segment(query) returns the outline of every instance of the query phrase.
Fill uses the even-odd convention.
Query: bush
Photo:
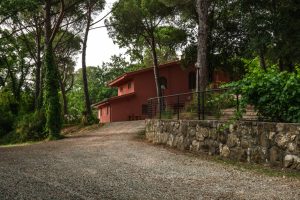
[[[96,117],[95,113],[91,113],[93,114],[90,116],[88,116],[86,112],[83,112],[82,114],[81,125],[85,126],[90,125],[96,124],[99,123],[99,119]]]
[[[0,138],[12,131],[13,129],[14,118],[11,112],[7,111],[2,111],[4,110],[0,108],[1,115],[0,116]]]
[[[205,108],[205,114],[210,115],[215,117],[220,118],[222,114],[222,109],[224,109],[231,108],[236,106],[236,101],[234,95],[228,92],[223,92],[221,93],[216,91],[212,91],[205,94],[205,100],[204,104]],[[185,110],[190,113],[197,113],[198,111],[198,102],[197,95],[196,93],[193,97],[192,101],[190,102],[185,106]],[[202,105],[202,99],[200,96],[200,105]]]
[[[0,94],[0,116],[0,138],[7,134],[13,130],[14,118],[14,116],[12,112],[11,111],[11,105],[13,102],[13,101],[10,94],[7,92],[5,92],[1,91]]]
[[[161,114],[161,118],[164,119],[172,119],[174,115],[174,111],[171,110],[167,108],[163,110]]]
[[[32,113],[24,115],[17,121],[15,129],[15,133],[18,141],[17,142],[31,141],[35,141],[39,140],[44,139],[47,137],[46,131],[44,129],[46,121],[46,120],[45,116],[43,112],[34,112],[36,113]]]
[[[254,64],[252,64],[245,78],[239,81],[230,84],[230,86],[235,87],[236,92],[242,95],[241,104],[244,109],[248,105],[254,105],[255,109],[258,113],[259,118],[264,120],[280,122],[300,122],[300,75],[299,71],[292,73],[284,72],[280,72],[276,66],[268,68],[267,71],[262,70],[261,68]]]

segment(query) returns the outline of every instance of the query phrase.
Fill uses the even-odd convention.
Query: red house
[[[109,83],[109,87],[118,87],[118,96],[105,100],[94,105],[94,107],[98,109],[98,117],[101,123],[115,122],[119,121],[138,120],[145,119],[147,116],[147,100],[152,97],[156,97],[156,91],[153,68],[152,67],[132,72],[126,73],[119,77]],[[169,95],[189,92],[195,89],[196,77],[195,72],[195,68],[182,69],[178,61],[165,64],[159,66],[160,80],[163,90],[163,95]]]

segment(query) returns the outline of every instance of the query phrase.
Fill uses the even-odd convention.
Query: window
[[[167,89],[167,79],[164,77],[160,77],[159,80],[160,85],[162,89]]]
[[[100,116],[102,116],[102,109],[100,109]]]
[[[147,104],[143,104],[142,107],[142,115],[147,115],[148,113],[148,105]]]
[[[196,72],[190,72],[189,74],[188,83],[189,85],[189,89],[193,90],[196,89]]]
[[[120,90],[121,94],[123,91],[123,87],[121,85]]]
[[[131,82],[129,82],[128,85],[128,89],[131,89]]]
[[[107,107],[107,116],[109,113],[109,107]]]

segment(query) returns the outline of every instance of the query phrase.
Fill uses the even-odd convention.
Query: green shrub
[[[13,130],[13,126],[15,117],[11,111],[11,106],[13,102],[11,95],[8,92],[2,91],[0,93],[0,115],[0,138],[7,134]]]
[[[164,119],[172,119],[174,115],[174,111],[171,110],[167,108],[168,109],[164,109],[161,114],[161,118]]]
[[[86,126],[86,125],[90,125],[99,123],[99,119],[96,117],[95,113],[91,113],[93,114],[90,116],[88,116],[86,112],[83,112],[82,114],[81,125]]]
[[[216,117],[216,118],[220,118],[222,114],[222,109],[224,109],[231,108],[236,106],[236,102],[234,94],[233,96],[230,92],[226,92],[220,91],[222,92],[215,91],[211,91],[213,92],[207,92],[205,95],[205,100],[204,102],[205,112],[208,116],[209,115]],[[197,94],[195,94],[192,99],[185,107],[185,111],[191,113],[197,113],[198,111],[198,99]],[[200,97],[200,105],[202,105],[202,97]]]
[[[2,111],[4,110],[0,108],[1,115],[0,116],[0,138],[7,134],[13,130],[14,117],[11,112],[7,111]]]
[[[235,92],[240,93],[242,97],[241,102],[242,107],[244,108],[248,105],[254,105],[255,109],[258,113],[259,118],[270,121],[287,122],[300,122],[300,75],[299,70],[293,73],[285,72],[280,72],[276,66],[268,68],[266,72],[263,70],[255,64],[250,65],[250,68],[244,79],[230,84],[229,85],[235,88]]]
[[[38,140],[45,139],[47,136],[46,132],[44,128],[45,126],[46,120],[45,116],[43,112],[37,112],[33,113],[27,114],[23,116],[17,121],[15,129],[15,132],[18,142],[30,141],[34,141]]]

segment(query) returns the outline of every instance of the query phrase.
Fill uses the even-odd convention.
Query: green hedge
[[[236,88],[234,91],[240,93],[242,97],[241,104],[244,109],[246,105],[253,105],[258,113],[259,118],[267,121],[286,122],[300,123],[300,74],[298,69],[296,72],[291,73],[287,72],[280,72],[276,66],[271,67],[264,71],[255,63],[250,64],[250,68],[247,74],[242,80],[229,84],[229,86]]]

